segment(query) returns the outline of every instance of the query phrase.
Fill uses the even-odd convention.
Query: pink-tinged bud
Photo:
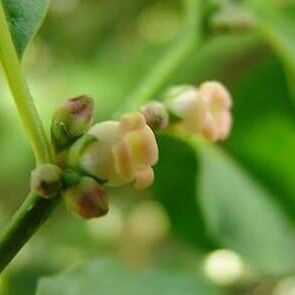
[[[200,130],[205,118],[206,110],[206,104],[200,99],[198,89],[192,86],[181,86],[172,88],[168,93],[168,98],[166,102],[168,108],[172,115],[180,119],[175,121],[183,129],[193,133],[198,133]]]
[[[38,167],[32,171],[31,176],[31,191],[42,197],[46,198],[50,198],[54,196],[60,192],[62,188],[62,178],[63,174],[62,170],[58,167],[52,164],[43,164]]]
[[[167,127],[169,122],[169,118],[168,113],[164,105],[161,103],[157,101],[152,101],[140,108],[140,112],[144,115],[146,122],[146,124],[154,131],[152,132],[157,132]]]
[[[76,216],[85,219],[95,218],[103,216],[107,214],[108,210],[108,202],[107,197],[105,192],[102,188],[95,180],[90,177],[82,177],[77,183],[66,189],[63,195],[67,207],[70,212]]]
[[[192,133],[198,133],[203,135],[207,139],[213,142],[227,138],[230,132],[232,123],[232,116],[230,111],[232,104],[231,96],[226,88],[221,83],[213,81],[205,82],[198,88],[187,86],[176,87],[176,90],[170,91],[170,96],[166,102],[168,108],[171,113],[179,119],[174,122],[179,128]]]
[[[52,142],[55,148],[59,151],[67,147],[84,134],[88,131],[93,122],[93,110],[94,104],[93,99],[87,96],[80,96],[69,99],[58,108],[53,115],[51,127],[51,132]]]
[[[152,174],[150,171],[152,166],[156,164],[158,160],[158,149],[155,137],[153,132],[149,126],[147,126],[144,116],[139,112],[123,115],[120,121],[108,121],[96,124],[90,129],[88,133],[72,146],[69,155],[70,163],[75,163],[74,159],[78,159],[74,165],[70,164],[73,169],[79,169],[83,172],[100,180],[110,186],[118,186],[132,182],[139,183],[138,187],[144,188],[151,184],[153,180]],[[82,147],[76,148],[86,135],[92,140]]]
[[[230,110],[232,106],[232,101],[230,93],[228,91],[221,83],[213,81],[205,82],[199,86],[199,95],[202,100],[206,103],[207,109],[204,121],[202,125],[201,132],[204,136],[204,137],[213,142],[220,140],[226,139],[231,131],[232,121],[232,116]]]

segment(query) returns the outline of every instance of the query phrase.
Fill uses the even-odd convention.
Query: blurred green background
[[[173,74],[166,85],[197,84],[205,80],[220,80],[231,90],[234,102],[234,127],[230,139],[221,147],[200,147],[193,140],[189,144],[164,134],[159,136],[160,161],[156,168],[156,181],[151,190],[138,193],[127,187],[110,191],[110,213],[104,218],[87,222],[75,219],[62,206],[23,249],[1,278],[0,291],[4,294],[21,295],[34,294],[39,279],[44,276],[53,275],[84,260],[115,258],[137,270],[153,269],[194,275],[225,294],[274,295],[295,295],[295,241],[294,236],[295,210],[295,134],[294,99],[290,93],[285,69],[292,66],[292,58],[286,59],[276,49],[285,47],[285,41],[289,42],[295,56],[295,2],[279,1],[266,1],[267,5],[273,5],[280,16],[272,21],[287,19],[273,31],[279,35],[273,48],[267,41],[272,32],[266,20],[264,30],[267,38],[258,30],[241,28],[233,33],[225,24],[215,31],[209,22],[205,29],[211,36],[202,42]],[[64,99],[81,94],[90,94],[95,98],[97,122],[109,118],[138,84],[145,78],[150,70],[183,32],[184,20],[182,1],[132,0],[52,0],[49,12],[39,34],[26,52],[24,66],[39,111],[48,131],[52,112]],[[34,166],[34,160],[2,74],[0,80],[0,136],[0,227],[2,228],[22,201],[28,189],[30,171]]]

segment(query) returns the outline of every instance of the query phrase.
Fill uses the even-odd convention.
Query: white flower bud
[[[199,94],[197,88],[190,86],[179,86],[181,87],[176,87],[169,91],[170,98],[167,102],[168,107],[170,111],[174,115],[180,118],[180,125],[186,130],[190,132],[195,133],[200,132],[200,130],[204,121],[206,110],[206,104],[200,99]]]
[[[91,141],[82,148],[78,148],[79,154],[75,145],[79,145],[79,141],[73,145],[70,151],[70,163],[74,163],[73,158],[78,158],[78,163],[74,165],[84,172],[100,180],[110,186],[117,186],[133,182],[135,182],[135,188],[144,188],[149,186],[153,181],[153,172],[151,167],[158,161],[158,147],[152,130],[146,123],[144,116],[139,113],[132,113],[122,116],[121,121],[108,121],[96,124],[89,131],[86,136],[90,137]]]
[[[176,123],[180,128],[189,132],[202,134],[204,137],[213,142],[225,139],[230,133],[232,122],[232,117],[230,111],[232,104],[231,96],[226,88],[221,83],[213,81],[205,82],[198,89],[190,86],[177,88],[171,93],[170,91],[170,98],[167,102],[168,107],[171,112],[180,119]]]

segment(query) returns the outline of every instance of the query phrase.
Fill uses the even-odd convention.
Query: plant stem
[[[50,162],[51,158],[50,154],[50,150],[41,120],[38,114],[23,74],[19,59],[14,46],[6,19],[2,1],[0,0],[0,57],[6,76],[10,88],[19,113],[29,139],[38,164]]]
[[[4,269],[10,262],[31,237],[46,220],[51,214],[55,208],[59,204],[60,198],[57,196],[49,200],[44,199],[37,195],[30,193],[22,205],[10,221],[4,230],[1,236],[0,241],[0,274]]]
[[[195,44],[195,38],[194,34],[189,33],[179,40],[177,44],[173,46],[173,48],[168,51],[167,55],[162,58],[161,62],[154,67],[149,73],[144,80],[140,86],[133,91],[131,95],[127,98],[125,103],[115,116],[117,116],[127,111],[133,111],[138,109],[142,104],[148,100],[166,83],[170,76],[178,67],[185,58],[191,51]]]
[[[18,57],[11,37],[3,6],[0,0],[0,59],[2,63],[10,89],[13,95],[17,108],[30,141],[32,148],[34,152],[37,164],[47,163],[52,161],[50,150],[41,120],[38,114],[31,95],[24,77]],[[12,218],[4,230],[0,238],[0,273],[4,269],[29,239],[51,214],[51,213],[58,203],[60,198],[58,196],[51,200],[46,200],[34,194],[29,194],[22,205]]]
[[[202,0],[184,0],[185,5],[184,12],[186,20],[186,27],[182,37],[178,41],[168,52],[161,60],[148,74],[142,83],[134,90],[114,116],[117,117],[121,114],[127,111],[135,111],[143,104],[150,99],[166,84],[173,73],[175,72],[185,59],[187,59],[194,49],[196,49],[200,39],[201,19],[202,12],[201,5]]]

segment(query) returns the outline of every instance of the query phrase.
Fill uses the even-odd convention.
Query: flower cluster
[[[139,112],[128,113],[123,115],[117,120],[100,122],[93,125],[93,100],[87,96],[81,96],[69,99],[57,109],[53,116],[51,127],[51,136],[53,149],[56,155],[57,165],[49,164],[41,165],[32,172],[31,181],[31,190],[43,198],[51,198],[61,193],[69,210],[75,215],[85,219],[103,216],[108,212],[108,202],[104,186],[119,186],[131,183],[135,189],[144,189],[150,186],[154,180],[153,166],[158,162],[158,147],[154,133],[176,125],[176,130],[189,132],[193,134],[200,134],[212,142],[225,139],[230,133],[232,119],[230,111],[232,103],[230,94],[223,85],[217,82],[205,82],[198,88],[191,86],[182,86],[174,88],[168,92],[168,96],[164,103],[152,101],[140,108]]]

